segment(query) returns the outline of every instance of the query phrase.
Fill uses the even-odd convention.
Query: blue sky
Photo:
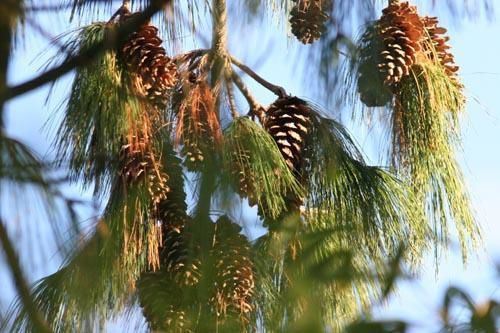
[[[485,249],[470,258],[469,266],[463,267],[457,249],[452,249],[447,257],[441,261],[437,274],[431,259],[426,263],[423,273],[416,280],[402,284],[398,294],[391,297],[389,304],[376,310],[379,318],[399,318],[408,319],[415,324],[412,332],[427,332],[437,324],[439,305],[445,288],[451,284],[461,286],[470,291],[478,302],[495,296],[500,300],[500,281],[496,279],[492,264],[496,258],[500,260],[500,111],[500,66],[499,62],[500,46],[497,39],[500,34],[500,21],[488,21],[480,19],[475,22],[466,21],[459,26],[450,25],[450,19],[443,19],[442,24],[448,26],[456,61],[461,67],[460,73],[465,86],[468,99],[467,111],[463,119],[463,146],[458,155],[471,196],[478,220],[483,228]],[[293,40],[284,38],[281,26],[271,25],[266,34],[247,34],[243,39],[239,36],[230,36],[231,48],[238,57],[253,64],[254,59],[265,55],[265,61],[260,62],[257,71],[268,80],[284,86],[290,93],[306,98],[300,77],[294,66],[293,55],[296,49]],[[45,154],[49,147],[49,136],[42,128],[62,97],[57,95],[50,104],[45,104],[48,86],[34,92],[24,95],[9,103],[6,116],[8,132],[20,139],[41,154]],[[35,75],[47,57],[38,56],[48,43],[39,36],[28,36],[26,45],[19,48],[12,64],[10,74],[11,83],[20,82]],[[32,280],[52,272],[59,264],[59,258],[54,255],[55,250],[48,247],[45,256],[49,261],[40,260],[43,256],[38,254],[35,259],[22,256]],[[40,223],[38,238],[45,239],[50,234],[43,222],[22,221],[23,217],[13,214],[4,201],[0,207],[4,209],[1,216],[8,216],[10,229],[17,238],[26,229],[26,223]],[[377,146],[362,125],[349,123],[349,128],[372,162],[377,163],[373,147]],[[0,306],[8,304],[13,294],[10,278],[3,269],[0,273]],[[271,102],[273,97],[256,85],[250,84],[262,102]],[[64,21],[50,21],[52,28],[66,30]],[[70,82],[70,75],[59,82],[58,87],[65,88]],[[76,189],[68,187],[67,192],[73,195],[80,195]],[[31,213],[30,218],[38,214],[35,208]],[[20,237],[24,242],[27,237]]]

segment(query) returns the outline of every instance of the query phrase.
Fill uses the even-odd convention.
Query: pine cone
[[[380,34],[384,44],[384,48],[381,54],[381,61],[379,65],[379,69],[385,76],[385,84],[389,86],[393,86],[399,83],[403,77],[409,75],[411,67],[416,61],[417,54],[421,49],[421,41],[423,37],[424,27],[415,6],[411,6],[406,2],[400,3],[396,1],[383,10],[383,14],[379,21],[380,30]]]
[[[425,50],[428,57],[433,60],[437,57],[439,61],[444,68],[447,75],[454,80],[458,80],[457,75],[459,68],[455,63],[453,55],[449,52],[450,46],[448,45],[449,37],[445,35],[447,31],[445,28],[438,26],[438,19],[435,17],[430,17],[426,16],[422,20],[427,33],[427,37],[433,48],[428,48]]]
[[[170,176],[167,184],[171,190],[169,194],[165,199],[158,203],[156,211],[158,221],[162,222],[162,244],[160,250],[160,256],[161,266],[174,276],[173,277],[177,284],[184,286],[189,285],[195,285],[199,280],[199,261],[196,257],[190,250],[190,239],[187,229],[190,219],[187,213],[186,195],[184,189],[183,176],[180,159],[171,151],[170,156],[166,156],[164,163],[168,165]]]
[[[380,29],[378,23],[369,26],[361,38],[359,49],[359,62],[357,86],[361,101],[368,107],[379,107],[387,105],[392,99],[392,91],[384,84],[385,77],[378,68],[381,53],[384,49],[384,43],[379,33]]]
[[[177,72],[175,63],[166,55],[165,49],[161,46],[162,41],[158,36],[158,29],[148,23],[140,27],[138,31],[129,35],[119,51],[120,58],[128,70],[135,74],[133,85],[138,95],[146,97],[156,106],[161,109],[165,109],[167,105],[168,101],[169,90],[174,86],[177,80]],[[127,12],[121,15],[121,23],[125,22],[135,15]]]
[[[177,116],[176,137],[175,142],[182,145],[181,155],[185,157],[184,162],[189,171],[195,171],[201,168],[207,154],[211,153],[219,147],[222,139],[222,135],[215,103],[215,99],[209,85],[204,81],[199,80],[194,83],[188,81],[184,82],[184,97],[179,105]]]
[[[251,258],[251,249],[248,241],[246,237],[240,234],[241,228],[224,216],[219,218],[216,224],[215,244],[213,251],[213,255],[215,259],[215,283],[216,291],[212,300],[215,305],[217,315],[223,317],[232,313],[240,316],[243,321],[247,321],[247,315],[253,310],[252,301],[255,286],[253,266]]]
[[[302,154],[311,123],[311,114],[306,102],[296,97],[285,97],[277,100],[268,108],[266,120],[264,126],[276,142],[289,168],[294,171],[297,175],[300,174],[303,161]]]
[[[140,305],[142,308],[144,316],[150,326],[152,331],[157,331],[177,333],[191,332],[189,322],[185,311],[182,310],[182,289],[175,285],[173,281],[168,278],[168,274],[162,271],[157,272],[150,272],[142,274],[140,278],[136,283]]]
[[[142,137],[138,139],[134,137],[130,142],[122,146],[120,153],[121,168],[120,173],[125,182],[129,184],[139,181],[142,179],[147,182],[147,188],[153,205],[156,205],[160,202],[166,199],[170,189],[167,183],[169,177],[166,173],[162,171],[162,167],[160,163],[155,160],[154,153]]]
[[[171,223],[164,223],[163,228],[163,242],[160,255],[162,266],[171,274],[178,285],[183,286],[194,286],[200,281],[200,261],[190,247],[190,239],[185,225],[187,221],[182,225]]]
[[[247,150],[240,150],[232,153],[232,164],[233,168],[228,171],[232,174],[232,178],[236,183],[237,193],[243,198],[248,198],[248,202],[251,207],[257,204],[256,191],[254,183],[249,175],[250,171],[247,170],[250,163],[250,152]]]
[[[292,33],[296,36],[298,40],[305,44],[309,44],[320,38],[325,29],[325,24],[329,17],[327,10],[329,0],[292,0],[296,3],[291,10],[289,19],[291,26]]]

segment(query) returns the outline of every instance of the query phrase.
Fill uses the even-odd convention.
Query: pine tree
[[[480,237],[454,153],[460,140],[459,119],[466,105],[462,86],[446,32],[436,17],[422,16],[415,5],[391,0],[378,19],[358,17],[366,26],[346,64],[332,69],[346,74],[341,95],[359,101],[372,112],[383,106],[388,113],[391,145],[386,168],[369,165],[343,125],[313,102],[288,94],[283,87],[270,83],[230,53],[228,19],[233,13],[225,0],[178,3],[172,0],[150,1],[125,1],[110,18],[85,25],[55,41],[66,52],[60,64],[53,62],[60,74],[75,68],[69,93],[62,110],[63,116],[53,142],[57,160],[48,166],[3,132],[0,120],[0,178],[38,185],[51,199],[58,196],[44,170],[50,166],[64,171],[71,182],[93,191],[94,199],[106,202],[94,230],[69,252],[62,268],[39,281],[30,292],[25,288],[5,323],[10,331],[83,331],[102,328],[106,321],[133,309],[140,309],[147,330],[157,332],[311,332],[338,331],[386,297],[401,266],[417,271],[427,252],[444,250],[454,225],[465,258]],[[320,47],[342,37],[339,28],[358,7],[348,9],[350,1],[302,0],[284,1],[270,0],[255,8],[245,1],[244,9],[260,13],[275,8],[282,17],[289,20],[291,33],[302,43]],[[210,48],[180,52],[173,44],[185,17],[191,17],[190,28],[198,32],[204,13],[213,22]],[[249,240],[233,210],[238,204],[256,207],[258,218],[269,232],[255,240]],[[14,10],[7,27],[0,4],[0,33],[9,37],[1,55],[9,55],[14,27],[23,25],[25,3],[11,0]],[[71,17],[82,17],[115,2],[70,0]],[[247,79],[253,79],[277,97],[270,105],[262,105],[250,91]],[[0,106],[17,92],[4,93],[6,64],[0,66]],[[65,201],[70,217],[75,215],[71,201]]]

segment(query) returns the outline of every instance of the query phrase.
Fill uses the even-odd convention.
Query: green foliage
[[[412,74],[402,82],[392,119],[393,143],[392,153],[393,163],[401,176],[409,180],[419,202],[424,204],[426,216],[431,223],[437,241],[446,243],[449,236],[449,222],[454,221],[465,259],[471,242],[477,244],[479,233],[463,181],[463,177],[455,157],[455,150],[458,146],[460,137],[459,130],[459,117],[465,101],[462,92],[462,87],[448,76],[441,67],[434,63],[427,61],[414,69]]]
[[[65,117],[56,135],[55,145],[60,163],[69,162],[69,176],[71,180],[77,181],[81,180],[84,187],[88,187],[95,181],[95,191],[99,194],[105,194],[113,182],[113,178],[117,173],[116,157],[124,143],[124,138],[128,135],[137,135],[145,105],[130,90],[127,79],[127,75],[120,68],[115,53],[110,51],[100,56],[89,65],[78,68],[65,109]],[[110,26],[103,23],[95,23],[82,29],[74,40],[70,40],[65,46],[71,54],[87,49],[102,41]]]
[[[383,258],[384,251],[393,253],[402,241],[411,239],[412,249],[412,258],[417,262],[422,258],[429,236],[429,229],[424,220],[422,212],[408,187],[389,173],[380,168],[366,165],[351,139],[341,125],[332,120],[318,116],[307,145],[306,158],[308,162],[305,172],[309,177],[307,187],[308,193],[306,208],[313,218],[336,225],[341,225],[352,231],[342,236],[345,241],[350,240],[348,244],[357,244],[370,255]]]
[[[304,175],[304,187],[306,191],[304,212],[284,214],[278,223],[279,227],[256,243],[257,258],[269,256],[261,265],[257,264],[258,276],[257,317],[269,331],[318,331],[328,327],[338,330],[386,293],[385,289],[392,278],[386,269],[385,261],[402,246],[407,247],[405,254],[405,263],[415,268],[425,254],[431,237],[430,230],[409,187],[382,169],[366,165],[352,140],[341,125],[333,120],[322,117],[310,104],[313,123],[306,143]]]
[[[399,276],[399,266],[403,263],[399,257],[394,258],[395,266],[385,260],[391,256],[384,258],[372,258],[350,242],[342,240],[343,236],[350,232],[347,227],[332,225],[321,227],[311,225],[315,221],[299,219],[298,215],[291,215],[281,221],[283,225],[279,231],[274,231],[259,239],[255,244],[256,258],[264,258],[256,262],[257,279],[256,298],[256,320],[262,323],[265,332],[320,332],[325,330],[341,331],[346,324],[358,317],[359,313],[367,312],[372,304],[383,297],[394,275]]]
[[[249,118],[241,117],[234,120],[225,132],[223,159],[223,170],[222,181],[226,182],[225,186],[232,185],[234,190],[239,191],[240,182],[247,184],[249,193],[242,193],[253,199],[260,207],[264,207],[264,214],[272,218],[276,218],[282,214],[287,207],[286,196],[301,197],[303,190],[286,164],[274,140],[268,133]]]
[[[141,226],[146,219],[145,212],[149,207],[149,199],[140,186],[129,186],[123,194],[124,188],[117,188],[107,207],[102,220],[98,225],[96,233],[84,241],[82,246],[74,251],[64,267],[55,273],[41,280],[33,291],[34,300],[45,318],[50,318],[54,331],[86,330],[85,325],[102,325],[106,319],[120,311],[127,302],[131,292],[130,286],[144,269],[147,261],[146,245],[142,239],[146,238],[143,234],[147,229]],[[16,316],[12,327],[13,331],[20,332],[31,331],[31,321],[18,302],[11,315]]]
[[[460,143],[460,117],[463,113],[465,102],[463,87],[456,77],[446,72],[433,45],[426,39],[419,41],[422,49],[427,51],[418,53],[408,75],[400,82],[389,89],[385,84],[379,70],[381,49],[380,38],[376,32],[378,20],[365,27],[365,32],[358,42],[357,57],[350,59],[345,68],[345,88],[341,96],[356,105],[358,98],[364,103],[360,115],[369,122],[377,120],[382,127],[389,132],[390,147],[387,161],[401,180],[408,184],[408,188],[413,192],[412,197],[433,232],[432,239],[436,256],[448,243],[451,232],[450,224],[454,223],[465,260],[471,247],[476,246],[480,237],[480,231],[476,223],[460,169],[454,154]],[[366,107],[385,107],[378,109],[368,109]]]

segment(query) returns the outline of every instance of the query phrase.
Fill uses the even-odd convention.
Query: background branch
[[[14,247],[9,237],[2,221],[0,219],[0,241],[4,252],[18,292],[21,300],[37,332],[47,333],[51,332],[49,326],[38,310],[33,300],[27,283],[19,263],[19,258],[15,252]]]

